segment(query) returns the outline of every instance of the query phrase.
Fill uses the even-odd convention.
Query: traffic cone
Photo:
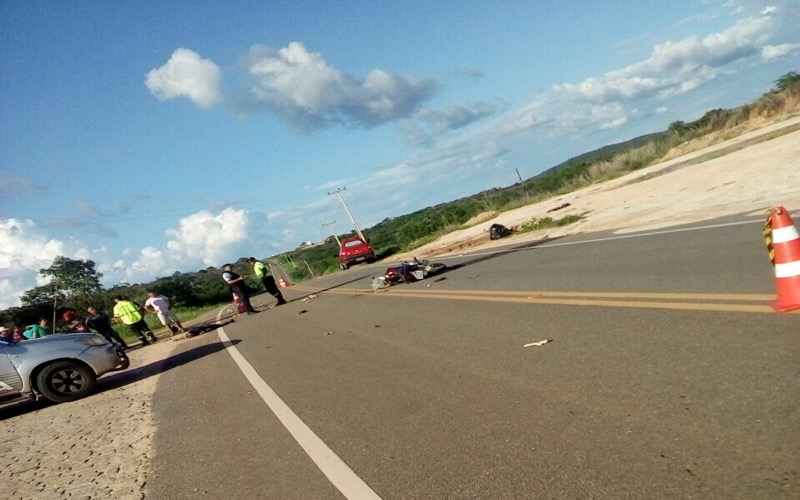
[[[771,230],[771,237],[774,254],[774,263],[776,279],[777,298],[769,303],[778,312],[785,312],[800,309],[800,236],[787,210],[783,206],[770,210],[769,226]]]
[[[288,288],[289,286],[287,282],[281,277],[279,277],[278,282],[279,286],[282,288]]]

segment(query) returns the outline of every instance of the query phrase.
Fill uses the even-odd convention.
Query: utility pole
[[[341,192],[346,190],[346,187],[338,188],[336,191],[326,193],[329,195],[336,195],[339,200],[342,204],[356,231],[356,232],[360,238],[366,241],[361,231],[348,207],[341,195]]]
[[[341,243],[336,234],[334,229],[331,229],[332,233],[334,237],[338,247],[341,247]],[[322,224],[323,227],[328,226],[335,224],[336,220],[330,221],[332,222]],[[324,220],[326,221],[329,219],[326,217],[324,217]]]
[[[515,170],[518,176],[519,180],[521,184],[522,185],[526,200],[526,203],[530,204],[530,197],[524,182],[518,169],[519,168],[515,168]]]

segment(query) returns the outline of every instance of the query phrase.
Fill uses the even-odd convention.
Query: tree
[[[774,89],[775,91],[780,92],[788,90],[795,90],[800,84],[800,73],[792,71],[783,75],[777,79],[774,83],[775,84]]]
[[[40,269],[40,274],[44,277],[49,277],[57,290],[64,291],[67,296],[78,295],[87,295],[93,292],[103,290],[100,281],[102,274],[95,270],[95,262],[91,260],[72,259],[62,256],[58,256],[49,268]]]
[[[96,299],[95,295],[103,289],[99,279],[103,276],[95,268],[95,262],[91,260],[72,259],[62,256],[57,256],[50,267],[39,269],[40,275],[45,278],[50,278],[50,282],[27,291],[21,296],[20,300],[23,306],[42,306],[50,303],[55,310],[57,303],[62,303],[67,299],[75,300],[82,299],[81,304],[91,299]]]

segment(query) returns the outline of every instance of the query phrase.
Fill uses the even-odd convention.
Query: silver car
[[[122,349],[110,343],[100,335],[84,333],[58,334],[16,343],[8,343],[0,341],[0,407],[23,401],[33,400],[40,396],[50,401],[58,403],[77,400],[91,393],[98,377],[108,372],[128,368],[130,361]]]

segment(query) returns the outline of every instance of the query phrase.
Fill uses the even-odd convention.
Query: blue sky
[[[361,228],[430,205],[515,182],[517,168],[525,178],[594,148],[664,129],[674,120],[694,120],[709,110],[746,104],[771,88],[776,77],[800,68],[800,1],[687,1],[665,2],[514,1],[294,2],[252,1],[202,2],[56,2],[4,0],[0,10],[0,308],[17,304],[20,293],[38,284],[38,271],[58,255],[95,260],[106,284],[144,282],[178,271],[192,271],[246,256],[263,257],[329,236],[326,217],[339,234],[351,229],[340,203],[327,192],[346,185],[345,197]]]

